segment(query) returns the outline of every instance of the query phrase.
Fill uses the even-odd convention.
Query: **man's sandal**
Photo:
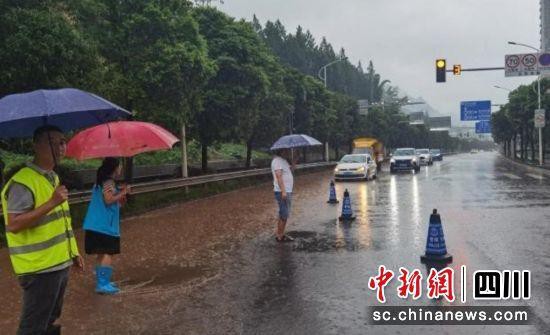
[[[278,238],[277,235],[275,238],[277,242],[291,242],[295,240],[291,237],[287,235],[283,235],[282,238]]]

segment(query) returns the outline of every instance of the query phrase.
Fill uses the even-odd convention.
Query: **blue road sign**
[[[487,133],[491,133],[492,131],[491,126],[491,122],[489,121],[480,121],[475,123],[475,132],[478,134]]]
[[[491,101],[487,100],[485,101],[462,101],[460,104],[461,117],[461,121],[471,121],[490,120],[491,116]]]

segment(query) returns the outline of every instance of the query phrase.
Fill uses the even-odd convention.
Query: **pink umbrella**
[[[73,137],[69,142],[67,146],[67,156],[80,160],[95,158],[110,157],[129,157],[146,152],[171,149],[174,144],[179,141],[175,136],[160,126],[150,123],[134,121],[118,121],[99,125],[80,132]]]

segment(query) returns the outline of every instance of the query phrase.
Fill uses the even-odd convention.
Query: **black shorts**
[[[96,232],[95,231],[85,230],[85,250],[86,254],[110,254],[108,255],[120,254],[120,238],[113,236]]]

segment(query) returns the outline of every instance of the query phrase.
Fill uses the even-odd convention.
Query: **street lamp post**
[[[509,92],[513,91],[512,90],[505,87],[497,86],[499,85],[494,85],[493,87],[500,89],[505,90]]]
[[[538,127],[539,147],[539,165],[543,166],[543,159],[542,132],[542,127]],[[541,77],[539,73],[539,75],[537,78],[537,82],[538,106],[539,111],[541,108],[541,96],[540,81]],[[532,46],[526,44],[509,41],[508,44],[512,45],[516,45],[526,47],[534,50],[538,53],[542,52],[539,49]]]
[[[327,85],[327,70],[326,72],[327,67],[328,67],[338,62],[347,60],[347,57],[343,57],[333,61],[325,65],[319,69],[318,74],[319,79],[320,79],[324,82],[324,86],[326,89]],[[321,72],[323,72],[323,74],[321,77]]]
[[[343,57],[333,61],[325,65],[319,69],[318,74],[319,79],[323,80],[324,86],[326,89],[327,87],[327,72],[326,70],[329,66],[334,64],[338,62],[347,60],[347,57]],[[325,142],[325,159],[328,163],[329,159],[329,149],[328,142],[329,141]],[[323,72],[323,76],[321,76],[321,72]]]

